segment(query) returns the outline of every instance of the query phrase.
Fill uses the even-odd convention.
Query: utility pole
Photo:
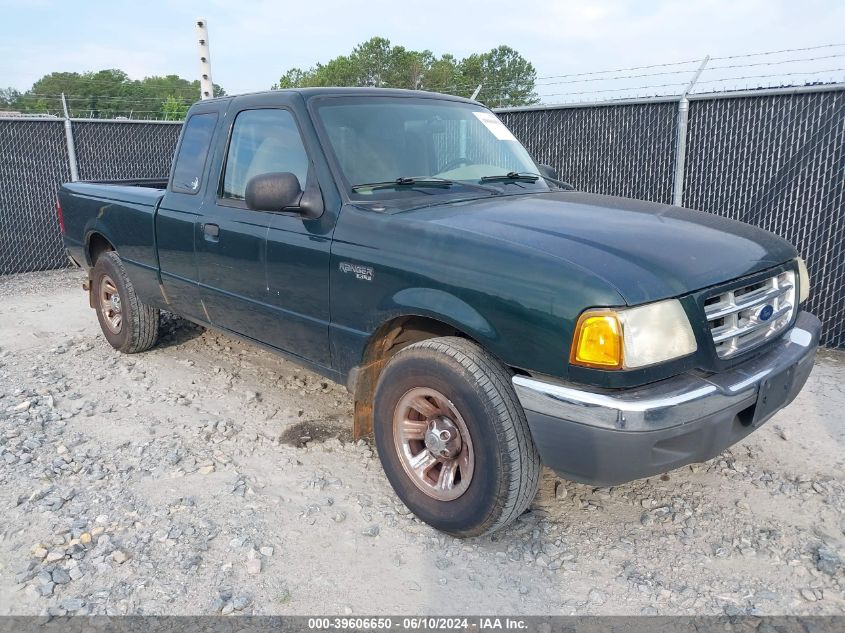
[[[205,18],[198,18],[196,22],[196,32],[197,36],[200,67],[200,81],[201,99],[208,99],[213,97],[213,84],[211,75],[210,56],[207,21]]]

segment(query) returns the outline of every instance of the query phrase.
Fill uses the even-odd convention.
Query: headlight
[[[679,301],[674,299],[628,309],[591,309],[582,313],[577,323],[570,354],[570,362],[577,365],[605,369],[630,369],[642,367],[688,355],[696,351],[697,344],[688,319]]]
[[[810,289],[810,283],[808,271],[804,261],[800,256],[796,260],[798,269],[799,283],[799,304],[804,302],[809,297]]]

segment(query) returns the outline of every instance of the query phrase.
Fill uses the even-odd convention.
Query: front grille
[[[789,325],[795,312],[796,298],[795,272],[785,271],[770,278],[729,290],[707,298],[704,303],[705,312],[718,357],[722,359],[728,359],[757,347],[781,332]]]

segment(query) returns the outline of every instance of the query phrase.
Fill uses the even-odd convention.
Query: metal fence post
[[[64,93],[62,93],[61,97],[64,115],[64,124],[67,147],[71,181],[75,182],[79,180],[77,160],[71,122]]]
[[[686,152],[686,141],[688,125],[689,102],[687,96],[699,78],[710,59],[709,55],[705,57],[682,94],[678,102],[678,114],[675,165],[673,184],[672,205],[683,206],[684,177]]]

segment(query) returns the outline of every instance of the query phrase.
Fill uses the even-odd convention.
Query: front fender
[[[389,323],[404,317],[422,317],[436,321],[469,337],[488,348],[495,347],[494,342],[501,338],[498,332],[488,319],[472,306],[462,299],[441,289],[425,287],[412,287],[401,289],[383,299],[375,310],[370,311],[360,329],[344,327],[334,322],[330,324],[330,339],[336,368],[343,375],[362,363],[369,345]]]
[[[333,239],[330,278],[331,313],[330,332],[333,364],[342,375],[360,363],[369,338],[387,321],[401,315],[418,315],[438,320],[474,339],[507,366],[566,379],[571,335],[579,314],[587,307],[625,305],[618,291],[596,272],[574,264],[557,255],[468,230],[443,226],[436,215],[449,210],[438,206],[427,214],[380,214],[346,206],[342,212]],[[357,265],[369,274],[352,275]]]
[[[465,301],[443,290],[433,288],[414,287],[403,289],[392,295],[389,308],[380,310],[382,323],[399,316],[422,316],[432,318],[451,326],[476,340],[492,340],[497,338],[497,332],[491,323],[472,306]]]

